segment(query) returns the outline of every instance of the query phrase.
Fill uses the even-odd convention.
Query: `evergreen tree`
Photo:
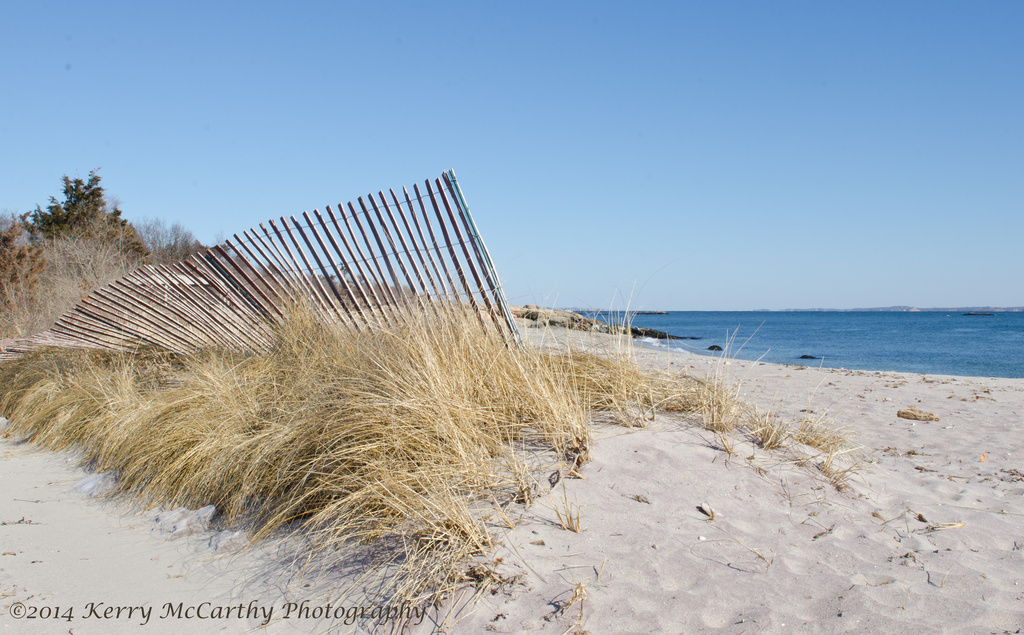
[[[50,203],[44,211],[39,205],[25,221],[25,228],[36,242],[66,237],[75,238],[94,238],[106,243],[117,243],[122,251],[135,253],[144,258],[149,254],[132,225],[121,217],[121,211],[115,202],[112,206],[106,197],[104,189],[100,184],[101,179],[96,170],[89,172],[88,182],[63,176],[64,202],[50,196]]]

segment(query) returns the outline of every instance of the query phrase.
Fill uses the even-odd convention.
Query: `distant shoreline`
[[[830,308],[784,309],[715,310],[657,310],[631,311],[597,310],[578,308],[557,309],[575,312],[587,315],[594,314],[599,315],[629,313],[633,315],[651,315],[666,314],[676,312],[694,312],[705,313],[724,312],[733,313],[752,312],[763,313],[774,312],[778,313],[787,312],[948,312],[971,313],[993,313],[1024,312],[1024,307],[995,307],[979,306],[963,307],[936,307],[924,308],[905,306],[841,309]]]
[[[913,307],[897,306],[895,307],[871,308],[837,309],[789,309],[777,310],[781,312],[818,311],[839,312],[987,312],[991,313],[1002,312],[1020,312],[1024,311],[1024,307],[941,307],[923,308]]]

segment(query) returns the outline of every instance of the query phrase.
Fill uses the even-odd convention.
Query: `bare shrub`
[[[19,217],[12,213],[0,218],[0,311],[6,313],[10,311],[12,301],[19,295],[34,293],[45,264],[45,260],[41,248],[31,243]]]
[[[157,218],[147,218],[134,225],[143,243],[149,251],[151,264],[170,264],[184,260],[196,253],[201,251],[205,248],[196,238],[193,233],[180,223],[176,222],[168,226],[166,222]]]
[[[5,304],[0,315],[0,334],[7,337],[22,337],[45,330],[54,324],[60,315],[72,309],[78,301],[94,288],[106,285],[123,276],[139,265],[142,259],[137,252],[125,249],[117,233],[102,239],[86,235],[66,236],[40,241],[37,246],[45,257],[45,265],[39,270],[32,284],[5,283],[4,293]],[[124,240],[130,241],[132,237],[125,235]]]

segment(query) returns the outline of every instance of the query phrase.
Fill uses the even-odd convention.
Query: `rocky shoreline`
[[[510,306],[513,316],[526,321],[526,328],[560,327],[568,329],[613,334],[624,334],[629,333],[632,337],[668,340],[695,340],[700,338],[672,335],[659,330],[620,324],[609,324],[596,319],[586,317],[574,311],[542,308],[537,305]]]

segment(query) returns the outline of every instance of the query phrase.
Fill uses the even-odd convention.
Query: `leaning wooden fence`
[[[264,223],[175,265],[145,265],[105,287],[93,291],[46,332],[16,341],[0,354],[0,358],[14,356],[38,346],[88,347],[124,350],[148,343],[186,354],[212,346],[252,352],[267,351],[273,344],[272,325],[282,318],[290,304],[305,302],[324,320],[370,334],[376,329],[402,321],[409,310],[434,312],[465,308],[476,315],[484,331],[498,330],[510,345],[523,346],[488,252],[474,222],[453,171],[448,170],[439,179],[396,192],[392,189],[332,208]]]

